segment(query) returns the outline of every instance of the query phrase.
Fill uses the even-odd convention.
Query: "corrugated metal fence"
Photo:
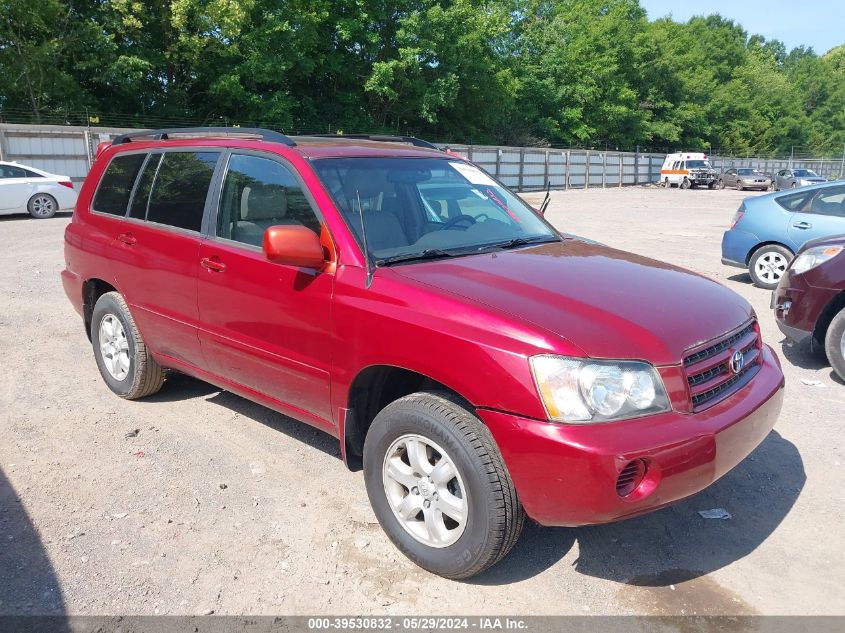
[[[440,146],[469,159],[517,191],[542,190],[548,181],[554,189],[625,186],[658,182],[665,154],[574,149],[530,148],[449,144]],[[130,129],[117,128],[0,124],[0,160],[15,161],[67,176],[77,183],[82,181],[90,168],[98,144]],[[753,167],[771,174],[789,166],[812,169],[825,178],[840,178],[841,160],[809,159],[795,160],[710,156],[711,164],[719,171],[733,167]]]
[[[575,149],[557,149],[464,145],[442,145],[444,149],[467,158],[498,178],[506,185],[518,191],[542,190],[548,181],[553,189],[578,189],[592,187],[616,187],[660,182],[660,171],[666,154]],[[836,178],[841,177],[842,161],[833,159],[745,158],[711,155],[708,160],[717,172],[736,167],[752,167],[771,174],[789,167],[811,169],[824,178]]]

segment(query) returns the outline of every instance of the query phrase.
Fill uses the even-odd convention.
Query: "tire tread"
[[[525,513],[520,503],[513,483],[507,471],[497,446],[489,430],[471,411],[470,405],[454,394],[446,391],[425,391],[411,394],[395,401],[387,408],[402,408],[409,407],[427,409],[441,419],[447,421],[472,450],[483,464],[483,473],[492,487],[494,499],[492,507],[495,514],[492,536],[488,541],[484,550],[477,556],[473,565],[458,572],[442,575],[452,579],[464,579],[476,575],[497,563],[509,553],[518,540],[525,522]]]
[[[135,347],[135,370],[132,385],[127,393],[118,395],[125,399],[131,400],[143,398],[154,394],[160,390],[164,383],[166,376],[165,371],[154,359],[147,348],[124,299],[120,293],[114,291],[103,294],[98,301],[106,296],[116,303],[129,326]]]

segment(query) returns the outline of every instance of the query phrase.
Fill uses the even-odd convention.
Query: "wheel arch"
[[[108,292],[118,292],[117,288],[107,281],[97,278],[90,278],[83,282],[82,288],[83,310],[83,319],[86,334],[91,341],[91,324],[94,307],[99,297]]]
[[[746,266],[749,266],[752,258],[762,247],[774,245],[782,247],[789,251],[794,258],[795,254],[793,249],[785,243],[775,240],[768,240],[757,244],[751,249],[746,256],[745,261]]]
[[[361,460],[365,438],[374,418],[388,404],[404,396],[420,391],[444,391],[452,394],[464,402],[470,410],[476,409],[471,401],[449,385],[423,373],[407,368],[386,364],[375,364],[361,369],[356,375],[351,384],[348,392],[346,406],[339,421],[341,448],[346,465],[352,470],[359,470],[362,465]]]
[[[845,308],[845,289],[832,298],[819,315],[813,333],[813,344],[819,344],[823,348],[826,335],[831,322],[836,315]]]

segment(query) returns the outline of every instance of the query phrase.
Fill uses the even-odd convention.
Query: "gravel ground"
[[[158,395],[130,403],[113,396],[100,379],[80,320],[64,296],[58,276],[62,266],[62,235],[68,216],[36,221],[20,216],[0,218],[0,298],[0,356],[4,370],[0,396],[0,613],[139,614],[509,614],[845,614],[845,501],[842,489],[844,387],[827,365],[804,350],[786,349],[768,308],[769,293],[753,287],[746,273],[720,265],[720,237],[744,194],[731,191],[685,191],[642,188],[555,192],[548,216],[561,229],[689,268],[719,280],[750,300],[760,316],[764,337],[779,351],[788,381],[784,411],[775,429],[754,454],[709,489],[666,510],[613,525],[574,529],[529,527],[507,560],[472,581],[452,582],[430,575],[404,559],[383,535],[368,505],[361,474],[344,469],[335,439],[236,396],[187,377],[174,376]],[[704,520],[697,511],[724,507],[733,517],[728,520]],[[525,196],[538,203],[542,193]]]

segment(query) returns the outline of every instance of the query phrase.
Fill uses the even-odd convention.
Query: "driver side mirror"
[[[287,225],[283,226],[272,226],[266,229],[263,238],[263,251],[267,259],[276,263],[304,268],[321,270],[325,264],[325,258],[320,239],[314,231],[302,225]]]

